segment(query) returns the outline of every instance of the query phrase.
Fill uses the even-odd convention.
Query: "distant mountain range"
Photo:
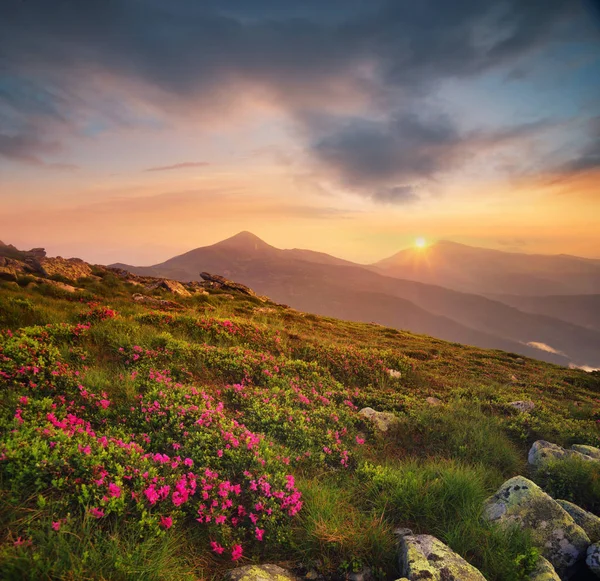
[[[120,264],[113,265],[141,275],[158,276],[184,281],[199,280],[199,272],[205,271],[222,275],[249,286],[257,292],[305,311],[356,321],[374,322],[461,343],[490,348],[497,348],[564,365],[572,364],[600,367],[600,327],[597,313],[586,317],[585,313],[600,302],[600,262],[568,256],[547,256],[506,253],[443,242],[428,248],[404,251],[373,265],[360,265],[322,253],[301,249],[286,250],[276,249],[248,231],[216,244],[196,249],[153,266],[143,267]],[[549,295],[560,293],[568,297],[545,296],[542,301],[532,294]]]

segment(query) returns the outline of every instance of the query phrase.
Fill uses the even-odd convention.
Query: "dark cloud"
[[[254,87],[278,104],[301,129],[311,154],[344,184],[358,184],[357,191],[382,201],[407,201],[415,196],[410,186],[451,166],[464,154],[463,139],[455,126],[443,117],[424,118],[417,100],[443,79],[471,77],[501,66],[516,66],[522,57],[564,38],[581,8],[569,0],[422,0],[413,3],[407,0],[259,0],[251,3],[246,0],[143,0],[4,0],[0,4],[0,121],[14,124],[14,143],[0,147],[0,155],[32,163],[45,153],[34,140],[28,139],[28,124],[34,123],[44,140],[54,133],[47,125],[65,127],[64,136],[93,134],[108,126],[145,122],[120,98],[104,100],[85,87],[96,74],[121,84],[118,89],[137,99],[165,108],[161,99],[176,99],[193,107],[218,107],[247,103]],[[365,117],[331,124],[330,134],[306,119],[338,106],[345,98],[361,100]],[[398,112],[398,95],[406,105]],[[109,92],[112,84],[106,82],[102,90]]]
[[[393,204],[401,204],[410,203],[418,200],[419,198],[415,188],[412,186],[397,186],[384,188],[376,190],[371,197],[377,202]]]
[[[182,162],[176,164],[165,166],[161,166],[153,167],[143,170],[146,172],[150,172],[165,171],[183,169],[191,168],[204,167],[211,165],[207,162]]]
[[[0,133],[0,156],[32,165],[46,165],[40,156],[44,154],[55,152],[60,146],[56,143],[46,142],[34,135],[28,134],[13,135]]]
[[[589,130],[587,143],[577,152],[576,156],[565,164],[562,169],[565,173],[580,173],[592,170],[600,169],[600,116],[589,122]]]

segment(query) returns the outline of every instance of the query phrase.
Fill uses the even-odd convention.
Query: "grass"
[[[378,579],[397,579],[396,526],[436,536],[481,570],[489,581],[524,580],[536,554],[527,535],[515,530],[504,531],[481,520],[482,503],[506,478],[525,473],[528,446],[540,437],[564,445],[577,442],[600,445],[600,374],[588,374],[497,351],[467,347],[400,330],[309,315],[235,294],[234,301],[220,293],[182,298],[128,284],[97,267],[94,276],[74,283],[85,290],[71,295],[52,287],[0,282],[0,450],[0,559],[3,579],[218,579],[230,567],[253,562],[299,563],[337,580],[368,565]],[[160,466],[123,447],[101,448],[93,440],[100,437],[143,448],[149,454],[189,457],[198,475],[208,467],[232,482],[243,482],[245,471],[259,471],[289,495],[285,479],[293,476],[304,503],[298,514],[278,513],[233,525],[231,510],[224,526],[197,522],[198,495],[179,507],[170,500],[149,505],[136,475],[149,471],[174,487],[184,472],[179,464]],[[530,475],[551,494],[600,511],[600,475],[591,465],[568,461]],[[399,428],[382,437],[356,413],[366,406],[398,415]],[[180,303],[180,310],[159,312],[130,299],[138,291]],[[48,421],[50,413],[60,422],[70,414],[88,429],[66,433]],[[108,497],[105,484],[94,488],[100,469],[124,491],[118,499]],[[533,412],[519,415],[508,403],[527,398],[536,402]],[[241,560],[233,562],[231,550],[239,542],[245,547]],[[250,434],[256,449],[231,445]],[[250,490],[242,501],[251,511],[258,501]],[[93,310],[106,306],[117,312],[103,319]],[[89,507],[102,507],[106,516],[97,519],[90,516]],[[227,548],[221,555],[210,548],[211,540]],[[197,420],[204,413],[214,419],[198,428]],[[435,408],[425,402],[430,395],[444,402]],[[169,530],[160,524],[165,516],[174,520]],[[401,373],[391,378],[388,368]],[[51,526],[61,520],[60,532]]]

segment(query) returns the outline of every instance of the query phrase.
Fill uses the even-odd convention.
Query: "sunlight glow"
[[[427,243],[426,242],[425,238],[421,237],[417,237],[415,241],[415,246],[418,248],[425,248]]]

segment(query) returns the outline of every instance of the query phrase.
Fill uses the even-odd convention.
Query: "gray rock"
[[[485,581],[485,577],[480,572],[438,539],[429,535],[405,535],[400,538],[400,572],[410,581],[424,580],[433,581]]]
[[[236,568],[228,572],[226,578],[230,581],[296,581],[297,578],[281,567],[271,564],[263,565],[250,565]]]
[[[600,541],[600,517],[599,517],[592,513],[587,511],[575,504],[565,500],[556,500],[557,503],[572,517],[576,524],[580,526],[585,531],[592,543]]]
[[[370,421],[379,432],[386,432],[399,424],[400,420],[396,415],[390,412],[380,412],[368,407],[360,410],[358,414]]]
[[[589,445],[575,444],[571,446],[571,449],[584,455],[594,459],[600,461],[600,449]]]
[[[530,532],[533,542],[560,574],[583,557],[590,541],[586,533],[560,505],[533,482],[521,476],[517,476],[505,482],[493,497],[487,499],[483,513],[488,520],[508,526],[516,524]]]
[[[600,577],[600,543],[594,543],[588,547],[587,554],[586,563],[589,569],[598,577]]]
[[[535,570],[528,577],[529,581],[561,581],[556,571],[552,565],[548,560],[543,557],[539,557],[537,565]]]
[[[528,459],[529,464],[539,468],[551,460],[560,460],[574,458],[578,458],[585,461],[597,461],[591,456],[579,452],[575,450],[567,450],[555,444],[541,440],[537,440],[532,446],[529,452]]]
[[[436,407],[442,404],[442,402],[439,398],[435,397],[427,397],[426,400],[426,402],[430,405],[434,407]]]
[[[522,413],[531,412],[535,407],[534,402],[529,400],[521,400],[515,401],[509,403],[509,405],[517,410]]]

